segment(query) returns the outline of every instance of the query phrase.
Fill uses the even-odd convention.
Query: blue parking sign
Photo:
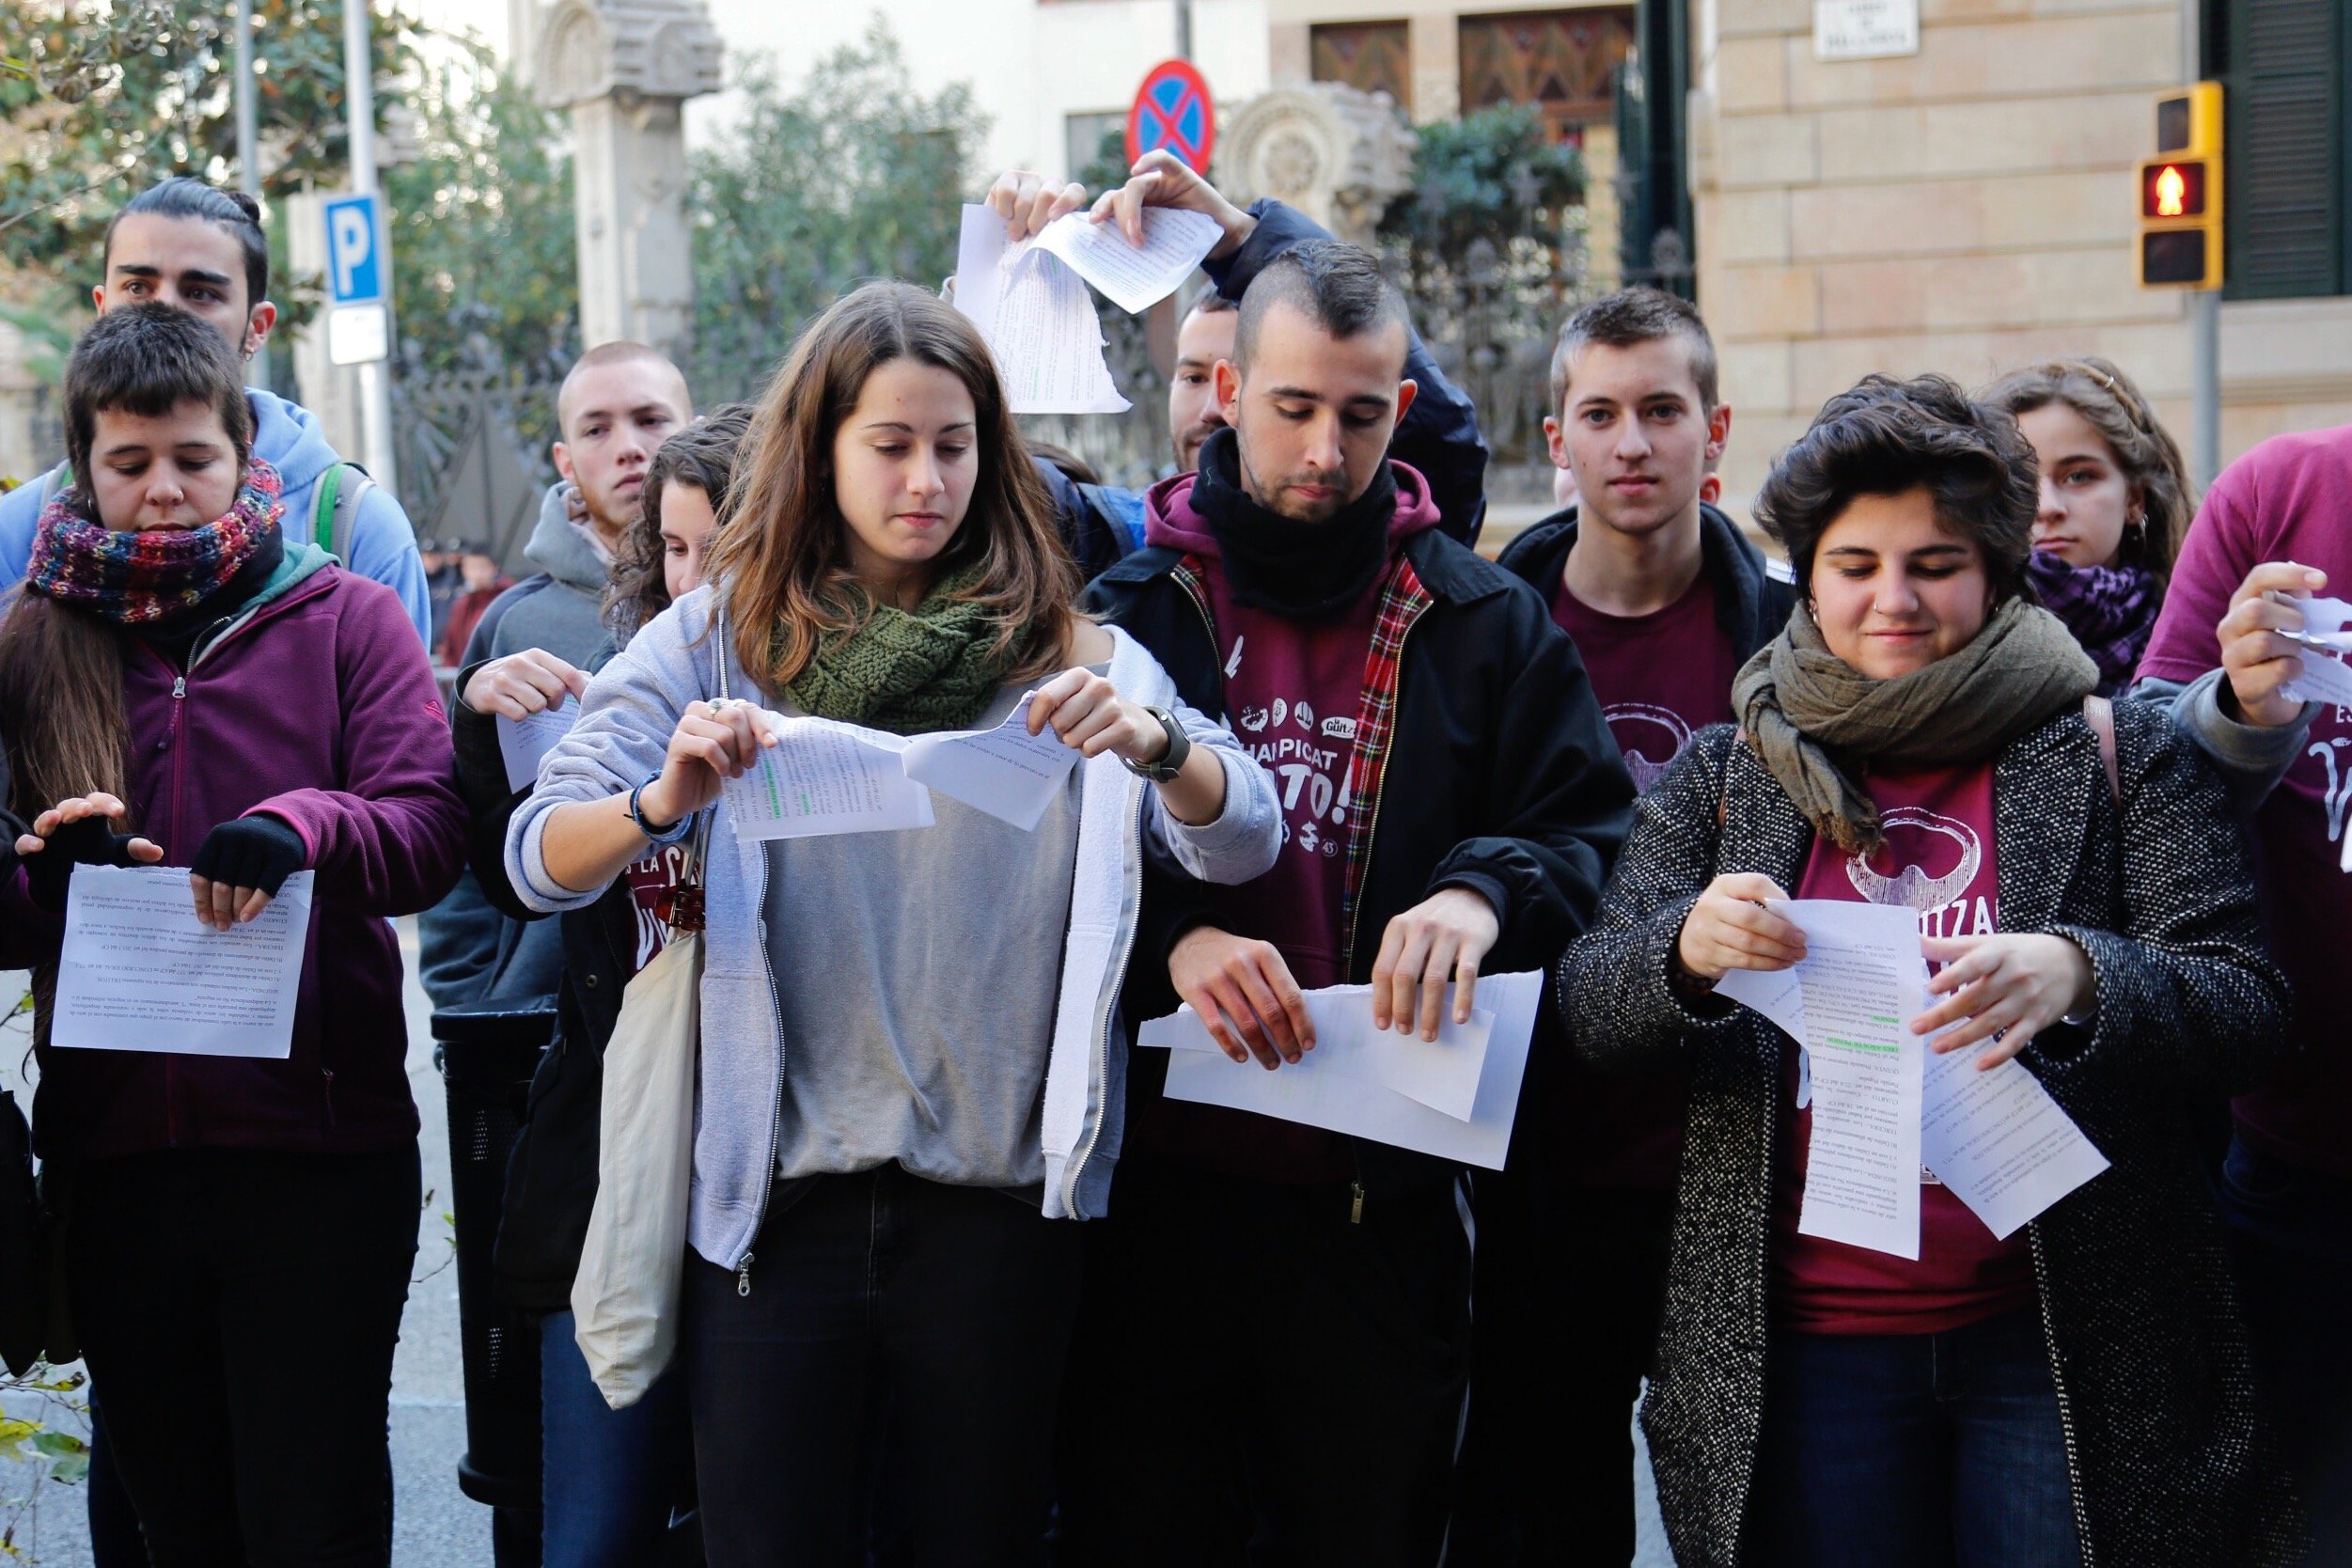
[[[333,306],[382,303],[386,294],[380,197],[372,193],[336,197],[323,204],[327,232],[328,279]]]

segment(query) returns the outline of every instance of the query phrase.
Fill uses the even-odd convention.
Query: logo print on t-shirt
[[[1627,703],[1607,706],[1602,713],[1621,750],[1639,793],[1646,793],[1689,744],[1692,732],[1681,717],[1670,710],[1651,704]],[[1664,752],[1654,760],[1654,751]]]
[[[1909,829],[1913,837],[1920,835],[1948,840],[1958,848],[1957,864],[1940,874],[1932,873],[1921,864],[1906,863],[1891,877],[1874,869],[1860,854],[1848,856],[1847,876],[1854,886],[1870,903],[1906,906],[1923,915],[1946,906],[1964,896],[1983,862],[1983,845],[1976,831],[1962,822],[1919,808],[1897,808],[1881,818],[1891,855],[1895,851],[1897,829]]]

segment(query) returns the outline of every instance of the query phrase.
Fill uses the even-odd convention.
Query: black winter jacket
[[[2095,1020],[2045,1030],[2018,1058],[2111,1163],[2028,1227],[2044,1334],[2058,1394],[2085,1564],[2148,1568],[2223,1568],[2289,1561],[2295,1529],[2283,1470],[2256,1419],[2247,1344],[2214,1207],[2179,1109],[2186,1097],[2244,1085],[2281,1044],[2288,993],[2265,951],[2248,851],[2214,772],[2159,709],[2127,701],[2114,708],[2121,805],[2109,793],[2095,735],[2078,711],[2059,714],[2014,742],[1995,760],[1994,806],[2001,931],[2065,934],[2085,949],[2096,977]],[[1795,887],[1814,835],[1756,753],[1723,724],[1705,729],[1645,798],[1594,926],[1561,961],[1559,992],[1575,1049],[1599,1066],[1685,1063],[1694,1075],[1660,1341],[1641,1413],[1674,1559],[1688,1568],[1738,1564],[1757,1462],[1770,1317],[1773,1172],[1789,1123],[1780,1061],[1793,1044],[1757,1014],[1717,998],[1690,1001],[1670,982],[1670,958],[1692,902],[1716,875],[1756,871]]]
[[[1714,586],[1716,617],[1742,662],[1784,629],[1798,594],[1783,565],[1765,557],[1721,510],[1703,503],[1700,510],[1703,569]],[[1545,517],[1514,539],[1498,556],[1497,563],[1533,587],[1547,605],[1555,602],[1566,561],[1577,536],[1580,511],[1574,506]]]
[[[1435,528],[1408,538],[1403,551],[1434,601],[1403,641],[1392,742],[1373,808],[1371,846],[1346,959],[1351,981],[1368,982],[1388,921],[1446,886],[1475,887],[1500,912],[1499,943],[1481,967],[1489,974],[1548,967],[1587,921],[1629,821],[1633,789],[1573,645],[1527,587]],[[1181,553],[1154,545],[1132,555],[1090,585],[1086,606],[1135,635],[1166,667],[1187,703],[1229,724],[1220,660],[1202,612],[1172,573]],[[1177,1007],[1165,963],[1175,938],[1214,917],[1197,886],[1149,878],[1123,1011],[1132,1025]],[[1357,1139],[1358,1158],[1368,1191],[1395,1194],[1450,1180],[1458,1168],[1419,1153]],[[1166,1063],[1161,1052],[1135,1056],[1130,1098],[1161,1093]]]

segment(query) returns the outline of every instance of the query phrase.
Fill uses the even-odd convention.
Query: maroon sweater
[[[289,1059],[263,1060],[121,1051],[43,1050],[34,1121],[42,1157],[103,1157],[167,1148],[230,1147],[305,1152],[362,1152],[391,1148],[415,1137],[419,1125],[406,1077],[401,955],[387,917],[430,907],[453,885],[463,861],[464,813],[455,790],[449,725],[416,633],[392,590],[328,565],[310,572],[208,647],[185,675],[137,637],[123,638],[133,822],[165,849],[165,865],[186,867],[212,825],[258,810],[290,823],[304,839],[317,878]],[[54,964],[65,922],[31,904],[21,868],[0,886],[0,966]]]

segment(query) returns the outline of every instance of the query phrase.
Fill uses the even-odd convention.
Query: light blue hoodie
[[[289,532],[309,539],[316,481],[340,459],[328,444],[310,412],[268,391],[253,389],[246,394],[256,420],[255,453],[279,474]],[[352,529],[347,570],[393,588],[426,648],[431,649],[429,592],[414,530],[398,498],[379,485],[363,499]],[[40,510],[45,476],[0,497],[0,590],[24,578]]]

